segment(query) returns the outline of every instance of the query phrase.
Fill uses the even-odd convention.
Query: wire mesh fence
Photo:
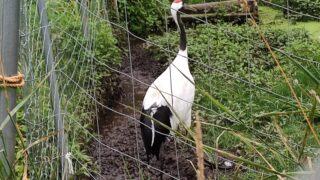
[[[78,2],[63,2],[47,1],[46,4],[49,21],[48,26],[46,30],[50,31],[51,43],[47,49],[44,48],[45,44],[40,31],[43,27],[39,25],[41,13],[47,13],[38,9],[40,13],[37,13],[37,8],[39,1],[26,1],[23,6],[22,41],[21,54],[22,60],[21,67],[25,74],[27,85],[23,90],[23,94],[31,96],[25,105],[25,113],[23,114],[27,144],[31,144],[35,142],[28,152],[30,161],[29,168],[29,176],[38,179],[46,179],[54,177],[60,177],[62,172],[62,166],[58,163],[66,158],[66,153],[59,150],[57,135],[61,131],[65,133],[63,140],[74,158],[87,166],[92,166],[87,162],[89,161],[88,152],[83,151],[84,145],[91,140],[87,133],[79,133],[80,128],[74,121],[80,122],[81,126],[86,127],[89,131],[96,123],[97,113],[95,101],[88,97],[86,93],[95,99],[99,87],[98,80],[106,76],[110,76],[109,71],[98,73],[98,63],[92,58],[94,53],[100,53],[101,47],[96,48],[96,46],[105,45],[113,45],[110,28],[108,24],[103,24],[94,18],[86,19],[91,31],[90,36],[86,37],[82,29],[82,21]],[[56,74],[57,78],[55,82],[50,82],[56,85],[59,93],[59,102],[55,101],[49,96],[53,89],[49,84],[49,79],[51,74]],[[46,60],[45,51],[53,51],[52,57],[54,62],[52,69],[48,71]],[[58,129],[55,120],[56,115],[61,117],[64,123],[64,129]],[[59,103],[61,114],[55,114],[53,110],[54,103]],[[105,56],[117,54],[117,49],[113,49],[106,47],[106,51],[110,50],[115,52],[107,52]],[[92,6],[91,11],[100,14],[101,8]],[[94,40],[103,41],[102,44]],[[101,62],[107,58],[100,59]],[[106,43],[108,37],[110,41]]]
[[[161,52],[167,58],[166,62],[171,62],[176,55],[176,35],[172,34],[167,21],[164,36],[165,43],[153,38],[147,38],[137,35],[130,30],[130,18],[127,13],[128,2],[122,1],[117,2],[122,9],[125,18],[109,18],[106,1],[46,1],[45,5],[49,20],[47,25],[41,24],[43,10],[39,12],[39,0],[24,0],[21,6],[20,39],[20,61],[19,68],[25,76],[26,86],[21,90],[23,110],[17,114],[19,129],[26,136],[22,143],[26,144],[27,160],[24,166],[16,167],[17,172],[27,168],[28,177],[35,179],[68,178],[72,175],[85,175],[91,179],[126,178],[143,178],[163,176],[174,179],[181,179],[194,176],[196,167],[194,158],[195,144],[192,135],[186,136],[179,134],[173,137],[175,144],[165,145],[166,151],[171,158],[163,160],[168,167],[163,169],[156,163],[147,164],[140,134],[140,123],[139,119],[141,103],[145,90],[150,87],[154,77],[146,75],[145,72],[160,71],[156,69],[150,71],[137,66],[146,66],[137,59],[151,60],[150,54],[141,52],[146,47]],[[199,57],[190,46],[191,55],[188,59],[196,77],[197,95],[193,108],[201,112],[205,134],[204,139],[208,168],[213,172],[207,172],[211,178],[227,175],[235,176],[240,172],[247,172],[262,177],[279,175],[292,176],[274,168],[273,158],[268,156],[268,152],[280,157],[283,167],[298,165],[294,155],[274,148],[282,145],[273,146],[274,141],[283,143],[283,134],[274,132],[269,122],[265,128],[262,121],[273,121],[267,118],[263,119],[269,111],[275,112],[283,103],[289,112],[299,111],[290,93],[284,93],[269,84],[264,84],[260,78],[255,76],[258,71],[263,77],[265,69],[257,70],[262,65],[253,61],[260,59],[254,55],[255,46],[263,50],[264,42],[256,40],[259,35],[257,30],[247,25],[240,31],[227,25],[210,24],[205,20],[189,15],[192,18],[204,24],[202,32],[209,32],[209,36],[201,39],[200,35],[196,38],[190,37],[190,44],[198,43],[197,38],[206,43],[206,49],[198,49]],[[224,39],[227,39],[239,47],[239,59],[247,61],[242,63],[243,71],[232,70],[233,65],[221,54],[226,53],[219,45],[210,43],[212,39],[219,43],[229,45]],[[286,49],[281,49],[276,44],[270,48],[283,58],[290,58],[319,70],[320,59],[307,57]],[[165,1],[154,0],[166,20],[171,6]],[[220,170],[211,166],[218,167],[221,162],[231,162],[235,165],[234,171]],[[296,151],[305,147],[296,139],[291,139],[285,142]],[[246,152],[236,146],[231,152],[221,151],[228,143],[246,147]],[[300,100],[305,109],[313,107],[309,99],[301,96]],[[229,88],[235,93],[242,94],[247,100],[233,98],[229,91],[222,91]],[[305,149],[306,153],[313,154],[317,146],[310,144]],[[46,46],[43,34],[45,28],[52,41]],[[48,68],[48,51],[52,51],[53,68]],[[113,100],[121,89],[116,86],[121,86],[124,93],[122,100]],[[64,128],[58,128],[56,120],[57,116],[61,116]],[[18,160],[22,160],[26,155],[24,151],[17,151]],[[278,74],[268,77],[282,82],[283,78]],[[279,7],[291,12],[301,14],[287,7]],[[263,104],[267,111],[262,111],[258,104]],[[297,121],[300,127],[305,127],[305,122]],[[287,118],[298,118],[288,112]],[[58,102],[60,113],[54,110]],[[195,36],[194,31],[189,29],[190,36]],[[119,43],[114,36],[121,35]],[[271,63],[264,66],[268,68],[275,65]],[[319,17],[305,14],[309,17],[319,19]],[[227,102],[225,107],[218,101]],[[54,73],[57,80],[50,79]],[[62,146],[64,141],[66,149],[61,150]],[[241,140],[236,142],[231,136]],[[59,100],[51,98],[58,95]],[[176,97],[183,101],[185,97]],[[123,43],[122,49],[117,47]],[[120,66],[122,59],[126,59]],[[63,132],[63,139],[59,136]],[[147,63],[150,67],[155,66]],[[56,85],[56,90],[52,85]],[[228,108],[232,108],[232,112]]]

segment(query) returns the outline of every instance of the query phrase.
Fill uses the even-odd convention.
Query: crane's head
[[[183,4],[182,0],[174,0],[171,6],[171,13],[174,20],[176,24],[178,24],[177,15],[178,11],[179,11],[183,8]],[[178,27],[179,29],[179,26]]]
[[[173,16],[173,11],[176,12],[182,9],[183,5],[183,4],[182,0],[174,0],[171,6],[171,12]]]

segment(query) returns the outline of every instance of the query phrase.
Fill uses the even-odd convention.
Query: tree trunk
[[[226,12],[241,12],[240,3],[237,1],[239,0],[227,0],[229,1],[214,2],[199,4],[192,4],[184,6],[184,9],[181,11],[188,14],[195,14],[212,13],[216,13],[221,12],[219,13]]]
[[[181,17],[186,24],[186,25],[191,24],[198,23],[200,19],[205,20],[212,23],[218,20],[231,21],[237,23],[242,23],[247,21],[245,20],[252,16],[258,22],[258,9],[257,0],[228,0],[226,1],[216,2],[212,2],[199,4],[195,4],[185,5],[181,12],[186,13],[181,15]],[[173,17],[169,17],[170,23]]]
[[[255,13],[256,13],[257,9],[257,1],[255,0],[227,0],[229,1],[212,2],[200,4],[195,4],[185,5],[183,10],[181,11],[188,14],[194,14],[213,13],[245,13],[246,11],[246,3],[248,6],[248,12]]]

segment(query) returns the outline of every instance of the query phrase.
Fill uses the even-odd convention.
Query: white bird
[[[146,114],[154,118],[158,121],[175,130],[177,130],[179,124],[183,122],[186,127],[190,128],[191,124],[191,112],[194,99],[195,90],[194,81],[189,69],[187,47],[186,34],[184,26],[181,19],[179,11],[183,8],[183,4],[182,0],[174,0],[171,6],[171,13],[180,33],[180,44],[179,51],[173,62],[169,66],[151,85],[148,89],[144,98],[143,103],[142,114],[140,119],[141,123],[141,131],[142,137],[146,151],[148,163],[149,163],[149,155],[155,155],[159,161],[160,148],[170,131],[144,114]]]

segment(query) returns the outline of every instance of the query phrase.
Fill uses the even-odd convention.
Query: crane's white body
[[[194,84],[194,80],[190,72],[188,63],[187,52],[187,48],[185,51],[179,50],[178,54],[174,60],[170,65],[152,84],[147,91],[147,92],[143,101],[143,107],[145,110],[149,109],[153,109],[156,111],[156,107],[167,106],[174,110],[172,111],[173,116],[170,118],[171,128],[176,130],[181,120],[188,128],[191,126],[191,116],[192,104],[194,100],[195,88]]]
[[[171,12],[180,33],[180,45],[178,54],[174,60],[169,66],[150,86],[147,91],[143,101],[143,110],[140,118],[142,138],[145,146],[148,163],[149,161],[149,154],[155,155],[159,161],[159,154],[161,145],[165,140],[170,131],[173,136],[174,133],[163,126],[158,124],[154,123],[154,119],[169,127],[176,131],[181,122],[184,127],[190,128],[191,124],[191,114],[195,91],[194,80],[189,70],[187,48],[187,41],[185,29],[179,13],[178,11],[183,8],[182,0],[174,0],[171,6]],[[147,117],[146,115],[153,117],[151,118]]]

